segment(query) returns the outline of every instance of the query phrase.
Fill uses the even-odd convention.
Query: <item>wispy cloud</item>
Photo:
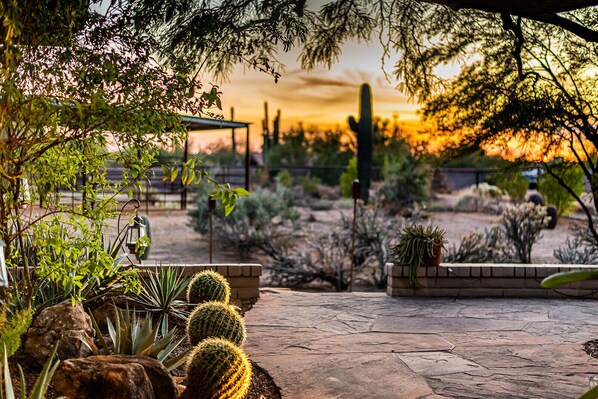
[[[268,101],[270,119],[279,108],[282,114],[282,126],[283,130],[302,121],[307,126],[318,126],[322,128],[346,127],[348,115],[356,115],[359,111],[359,90],[362,83],[369,83],[372,88],[375,114],[389,119],[398,114],[399,121],[410,129],[416,129],[420,122],[416,113],[418,106],[403,94],[397,91],[395,82],[390,82],[380,68],[379,58],[363,52],[361,48],[357,48],[361,53],[348,55],[349,63],[342,61],[331,69],[320,68],[307,72],[291,64],[279,81],[275,83],[272,77],[265,74],[238,68],[229,81],[220,85],[223,95],[224,116],[229,118],[229,107],[235,107],[235,119],[252,123],[251,134],[256,136],[261,133],[261,123],[264,113],[264,102]],[[255,137],[253,143],[261,143],[261,139]]]

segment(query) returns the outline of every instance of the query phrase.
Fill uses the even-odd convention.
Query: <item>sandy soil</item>
[[[165,264],[172,263],[208,263],[208,239],[194,231],[189,225],[190,220],[186,211],[178,210],[150,210],[149,214],[152,230],[152,246],[149,259],[146,263],[156,262]],[[432,224],[437,225],[446,231],[449,244],[458,244],[461,237],[474,231],[489,227],[497,220],[498,216],[479,213],[435,212],[428,212],[429,217]],[[563,246],[573,224],[584,222],[580,219],[570,218],[562,218],[554,230],[544,230],[542,239],[533,247],[532,258],[535,263],[556,263],[552,253],[554,249]],[[299,240],[335,225],[343,213],[349,217],[351,209],[334,209],[330,211],[318,211],[302,208],[300,212],[304,228],[299,233]],[[233,262],[237,263],[242,261],[235,251],[222,248],[216,240],[214,244],[214,252],[213,257],[214,263]]]

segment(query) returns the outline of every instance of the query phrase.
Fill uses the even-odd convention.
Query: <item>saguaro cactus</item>
[[[279,109],[273,122],[272,144],[272,146],[277,146],[279,143],[280,135],[279,131],[280,123],[281,113],[280,109]]]
[[[262,156],[264,164],[267,164],[267,154],[271,146],[271,140],[269,128],[268,105],[267,101],[264,104],[264,118],[262,121],[263,133],[262,138],[263,136],[263,143]]]
[[[364,83],[361,87],[360,92],[360,118],[358,122],[351,116],[348,121],[351,129],[356,133],[357,139],[357,158],[358,178],[361,183],[361,197],[365,204],[368,204],[372,164],[372,146],[373,124],[372,118],[373,110],[371,89],[369,85]]]

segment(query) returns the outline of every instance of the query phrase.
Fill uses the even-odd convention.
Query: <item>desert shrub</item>
[[[349,284],[349,269],[351,265],[351,252],[352,218],[343,217],[340,224],[332,232],[320,235],[306,240],[306,248],[302,250],[281,248],[271,253],[271,261],[266,266],[270,272],[272,283],[291,287],[304,285],[316,281],[328,283],[337,290],[345,290]],[[392,218],[388,219],[383,217],[380,207],[359,207],[356,222],[355,253],[355,262],[354,279],[366,282],[378,288],[384,288],[386,281],[384,266],[390,259],[390,248],[396,241],[394,232],[405,223],[403,219]]]
[[[501,212],[501,208],[500,201],[503,191],[496,186],[484,182],[477,185],[473,185],[469,188],[472,194],[467,194],[460,198],[454,208],[456,211],[463,212],[482,212],[495,214]]]
[[[291,127],[289,131],[282,133],[281,142],[277,145],[272,146],[268,149],[267,158],[267,162],[269,166],[305,165],[309,162],[309,141],[306,137],[307,132],[300,124],[297,128]]]
[[[385,265],[391,258],[391,247],[396,244],[396,237],[395,232],[399,230],[405,223],[404,219],[392,218],[383,218],[381,209],[376,206],[371,207],[359,207],[356,220],[355,257],[355,262],[356,272],[360,274],[360,279],[364,280],[379,288],[384,288],[387,280],[387,276],[385,272]],[[343,217],[341,230],[350,235],[352,231],[352,219]]]
[[[321,181],[319,177],[303,176],[298,176],[297,181],[303,190],[304,193],[314,195],[312,194],[317,194],[318,190],[318,186],[320,185]]]
[[[460,198],[455,205],[454,210],[460,212],[469,212],[471,213],[480,212],[484,205],[485,201],[483,198],[477,195],[470,194],[466,194]]]
[[[539,183],[540,191],[544,197],[547,203],[556,206],[558,218],[559,217],[568,215],[575,205],[576,200],[564,187],[559,184],[557,179],[548,173],[540,178]],[[553,173],[566,182],[570,189],[579,197],[583,191],[585,184],[585,177],[583,172],[579,166],[575,164],[571,164],[552,168]]]
[[[267,266],[271,274],[271,283],[287,287],[295,287],[305,285],[316,281],[328,283],[338,291],[346,290],[349,285],[349,272],[351,264],[350,255],[350,236],[336,228],[334,231],[305,240],[306,247],[302,250],[294,249],[290,251],[283,247],[270,254],[271,260]]]
[[[330,185],[334,185],[338,184],[342,170],[342,166],[347,165],[350,159],[354,158],[354,153],[349,147],[346,141],[347,133],[343,130],[337,129],[335,130],[328,130],[320,134],[314,135],[311,141],[311,151],[313,171],[314,176],[319,178],[323,184]],[[338,166],[335,168],[330,166]]]
[[[65,217],[58,215],[49,217],[44,222],[31,227],[31,235],[24,236],[21,243],[14,242],[7,262],[9,266],[23,266],[24,254],[29,265],[36,265],[35,284],[32,285],[32,297],[29,305],[23,295],[27,291],[20,285],[24,282],[14,278],[16,285],[10,288],[10,306],[21,310],[32,305],[37,312],[68,299],[74,301],[85,301],[105,295],[115,290],[127,293],[138,293],[141,287],[137,268],[120,262],[125,258],[122,248],[124,233],[112,241],[106,238],[103,223],[90,222],[85,218],[75,216]]]
[[[488,184],[487,182],[483,182],[479,184],[471,187],[473,193],[484,198],[500,198],[503,194],[503,190],[498,187],[494,185]]]
[[[30,308],[15,312],[14,314],[10,314],[8,302],[4,302],[0,308],[0,357],[10,357],[17,351],[20,346],[21,341],[21,337],[28,329],[32,322],[34,310]]]
[[[425,164],[414,156],[409,154],[404,157],[386,157],[382,173],[383,175],[383,183],[380,189],[383,198],[386,203],[392,203],[401,206],[408,206],[415,202],[420,202],[427,199],[430,180]]]
[[[529,181],[517,171],[505,171],[495,176],[496,186],[508,193],[512,200],[519,201],[524,200],[527,190],[529,183]]]
[[[533,203],[523,203],[518,205],[506,208],[501,215],[497,224],[483,232],[476,231],[462,238],[459,246],[451,245],[444,257],[444,261],[448,263],[508,263],[512,262],[531,263],[531,251],[533,246],[541,237],[541,229],[547,226],[549,219],[546,213],[546,207],[534,205]]]
[[[284,234],[276,227],[287,222],[293,224],[299,217],[297,210],[290,205],[289,193],[287,189],[279,185],[274,190],[264,189],[258,189],[250,196],[239,199],[234,212],[227,217],[224,216],[224,210],[219,208],[214,213],[215,220],[213,227],[215,235],[221,243],[237,248],[241,257],[246,258],[252,249],[262,249],[271,245]],[[196,209],[189,212],[192,227],[198,232],[204,234],[208,233],[208,190],[198,191],[196,199]]]
[[[596,264],[598,261],[598,246],[588,227],[586,226],[575,225],[572,230],[572,237],[567,237],[565,247],[558,248],[553,251],[554,257],[562,264]]]
[[[357,158],[352,158],[349,162],[347,168],[345,172],[341,174],[340,179],[341,190],[342,196],[347,198],[351,197],[351,186],[353,181],[357,179]]]
[[[549,221],[546,211],[546,207],[542,206],[538,206],[532,203],[524,203],[506,208],[501,215],[498,223],[503,231],[505,237],[513,247],[518,259],[523,263],[531,263],[531,253],[532,247],[541,237],[541,232],[542,228],[546,227]]]
[[[448,263],[509,263],[514,261],[514,253],[512,247],[507,244],[503,231],[498,226],[494,226],[489,229],[484,229],[484,232],[476,231],[466,236],[461,237],[461,241],[458,247],[453,244],[449,246],[442,259]]]
[[[276,175],[274,179],[275,183],[280,185],[286,188],[291,188],[293,184],[293,179],[289,171],[285,169],[280,171],[276,174]]]

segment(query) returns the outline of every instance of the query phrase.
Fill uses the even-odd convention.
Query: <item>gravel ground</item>
[[[190,219],[186,211],[176,210],[150,210],[149,214],[152,230],[152,245],[149,262],[176,263],[208,263],[208,242],[207,238],[195,232],[189,225]],[[476,230],[482,231],[490,226],[498,220],[498,216],[480,213],[444,212],[427,212],[430,222],[444,229],[449,244],[456,244],[460,243],[460,238]],[[557,263],[552,253],[554,249],[563,246],[572,226],[577,223],[583,223],[583,218],[562,218],[554,230],[544,230],[541,240],[533,247],[532,258],[535,263]],[[335,209],[327,211],[314,211],[303,207],[300,211],[304,228],[296,234],[298,240],[308,235],[329,229],[339,221],[342,213],[349,215],[351,210],[345,209]],[[242,261],[234,250],[224,248],[215,240],[213,257],[214,263],[238,262]]]

